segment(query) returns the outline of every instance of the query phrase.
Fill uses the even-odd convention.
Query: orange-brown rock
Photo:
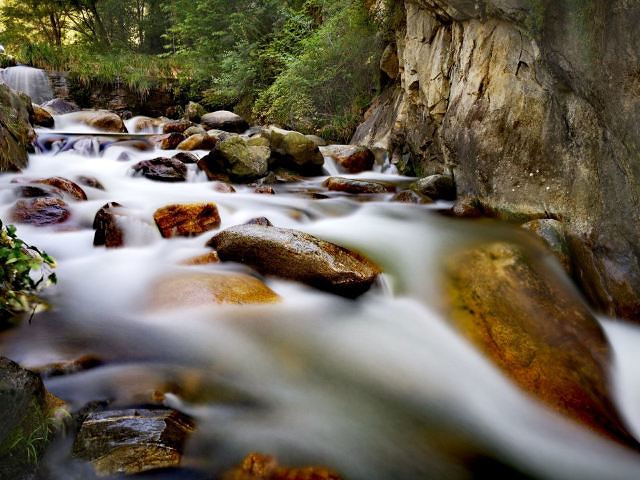
[[[512,243],[496,242],[453,253],[445,259],[444,285],[448,317],[455,327],[520,387],[558,412],[583,424],[595,431],[626,444],[637,447],[637,442],[628,432],[616,410],[611,398],[607,373],[611,362],[611,349],[598,322],[564,278],[560,278],[535,259],[541,254]]]
[[[217,139],[214,137],[205,133],[198,133],[200,134],[195,134],[188,137],[177,145],[176,149],[185,151],[202,150],[211,150],[215,147],[217,143]]]
[[[380,182],[339,177],[329,177],[323,184],[328,190],[357,194],[378,194],[391,192],[395,191],[395,186]]]
[[[323,154],[329,156],[334,159],[337,167],[341,172],[355,174],[372,169],[375,162],[375,156],[369,148],[361,146],[347,145],[332,145],[319,148]]]
[[[70,196],[75,200],[87,200],[86,194],[82,188],[74,182],[68,179],[61,177],[53,177],[37,180],[33,183],[37,183],[51,186],[56,188],[66,193]]]
[[[39,126],[47,128],[54,128],[54,120],[52,115],[46,110],[39,105],[33,104],[33,108],[34,114],[33,119],[33,123],[35,126]]]
[[[189,258],[181,262],[181,264],[186,265],[193,265],[191,266],[199,265],[203,265],[215,263],[219,263],[220,259],[215,251],[213,251],[206,254],[201,255]]]
[[[341,480],[340,476],[326,467],[291,467],[279,466],[277,459],[272,456],[259,453],[250,453],[242,462],[239,466],[227,472],[222,475],[222,480]]]
[[[164,278],[152,286],[149,307],[154,310],[161,310],[180,307],[193,307],[220,304],[249,304],[272,303],[277,302],[280,297],[261,281],[253,276],[239,273],[223,272],[187,272]]]
[[[154,219],[161,233],[164,238],[170,238],[174,236],[191,236],[200,234],[219,227],[221,220],[215,203],[202,203],[200,204],[181,204],[171,205],[158,209],[154,214]]]

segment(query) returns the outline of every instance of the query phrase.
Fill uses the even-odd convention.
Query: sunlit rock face
[[[395,43],[399,60],[399,80],[376,102],[352,142],[387,147],[401,170],[412,171],[422,176],[453,170],[460,195],[475,197],[498,211],[524,211],[540,216],[565,220],[576,266],[575,276],[594,305],[607,313],[634,319],[640,318],[640,268],[638,257],[640,166],[637,160],[640,149],[640,40],[635,32],[640,16],[640,4],[623,0],[586,2],[517,0],[405,0],[403,12],[405,20],[397,30]]]

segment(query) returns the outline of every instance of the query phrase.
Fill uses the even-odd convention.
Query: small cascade
[[[33,103],[41,104],[53,98],[53,93],[50,85],[48,76],[44,70],[34,68],[25,66],[18,66],[14,67],[10,67],[0,71],[0,80],[13,89],[28,94],[31,98]]]

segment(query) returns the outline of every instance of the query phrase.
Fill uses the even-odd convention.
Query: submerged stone
[[[378,194],[387,193],[395,191],[395,186],[380,182],[354,179],[339,177],[329,177],[323,184],[328,190],[356,194]]]
[[[317,288],[351,298],[358,296],[368,291],[381,269],[363,256],[339,246],[322,240],[302,232],[274,227],[253,224],[235,226],[222,231],[211,239],[207,245],[215,249],[222,261],[232,261],[247,264],[263,274],[277,276],[302,282]]]
[[[133,172],[139,173],[152,180],[167,182],[182,182],[187,180],[187,166],[182,162],[173,158],[166,158],[161,157],[150,160],[141,161],[132,167]]]

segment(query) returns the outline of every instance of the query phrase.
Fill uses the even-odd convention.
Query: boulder
[[[181,133],[173,132],[175,133],[170,133],[159,137],[159,145],[161,149],[166,150],[173,150],[177,149],[180,144],[186,139],[185,135]]]
[[[564,230],[564,226],[560,221],[552,219],[541,219],[537,220],[533,220],[522,225],[522,228],[531,232],[537,236],[545,244],[558,260],[567,273],[571,275],[571,260],[569,246]]]
[[[415,204],[428,204],[433,203],[433,200],[427,196],[422,195],[412,190],[404,190],[395,194],[391,199],[392,202],[406,203]]]
[[[193,257],[187,259],[181,262],[182,265],[195,266],[212,264],[220,262],[218,255],[215,251],[211,251],[211,252]]]
[[[14,222],[26,223],[38,226],[45,226],[57,224],[64,222],[72,215],[66,203],[62,200],[58,198],[48,197],[40,197],[26,200],[18,200],[13,208],[11,216]]]
[[[246,181],[254,179],[264,175],[267,171],[270,152],[268,147],[252,146],[248,146],[246,142],[243,138],[236,136],[219,142],[213,151],[201,159],[207,171],[215,173],[224,173],[239,181]]]
[[[81,109],[73,102],[69,101],[59,98],[55,98],[42,104],[42,108],[49,112],[52,115],[62,115],[79,111]]]
[[[356,194],[379,194],[392,192],[395,190],[395,186],[380,182],[361,180],[339,177],[329,177],[323,184],[328,190]]]
[[[272,275],[303,282],[314,287],[348,297],[356,297],[364,293],[370,288],[380,271],[377,266],[359,254],[299,231],[252,224],[236,226],[226,229],[215,236],[206,244],[216,250],[221,261],[232,261],[247,264],[263,274]]]
[[[104,246],[108,248],[116,248],[124,246],[124,232],[119,224],[118,218],[124,214],[122,207],[119,203],[114,202],[110,202],[99,209],[95,216],[93,224],[93,228],[95,231],[93,246]]]
[[[198,134],[204,134],[208,132],[202,127],[198,125],[195,125],[188,128],[188,129],[183,132],[185,136],[189,137],[190,136]]]
[[[208,130],[206,133],[210,136],[214,138],[218,142],[234,137],[240,136],[236,133],[223,131],[224,130],[212,129],[212,130]]]
[[[87,200],[87,196],[83,189],[78,185],[74,182],[65,178],[61,177],[51,177],[46,179],[35,180],[34,183],[42,184],[51,186],[67,194],[74,200],[82,201]]]
[[[216,138],[205,133],[198,133],[200,134],[195,134],[188,137],[177,145],[176,149],[185,151],[202,150],[212,150],[216,146],[217,142]]]
[[[281,165],[305,174],[321,174],[324,163],[324,158],[315,142],[298,132],[285,130],[275,127],[270,127],[262,130],[262,135],[269,140],[271,149]]]
[[[198,158],[193,154],[185,152],[179,152],[172,156],[173,159],[183,162],[185,164],[195,164],[198,162]]]
[[[105,191],[105,189],[101,182],[97,178],[90,176],[81,175],[75,178],[81,184],[88,187],[100,190]]]
[[[186,441],[194,428],[194,423],[190,418],[174,410],[162,409],[156,410],[136,409],[91,413],[85,418],[80,427],[73,445],[73,455],[90,462],[98,475],[103,476],[122,474],[130,475],[155,469],[174,467],[179,466]]]
[[[187,180],[187,166],[182,162],[172,158],[159,157],[151,160],[142,161],[133,166],[132,169],[135,173],[139,173],[152,180],[167,182],[182,182]]]
[[[213,129],[237,133],[242,133],[249,128],[249,123],[240,116],[232,112],[223,110],[205,114],[201,116],[200,122],[205,128],[209,130]]]
[[[32,147],[31,142],[35,136],[30,121],[29,110],[32,102],[28,102],[5,85],[0,85],[0,124],[3,128],[0,128],[0,172],[9,171],[18,171],[27,166],[28,160],[28,152]]]
[[[412,189],[421,194],[436,200],[455,200],[456,196],[456,189],[454,181],[450,175],[437,174],[422,178],[415,182],[411,187]]]
[[[321,153],[325,156],[329,156],[334,160],[339,171],[346,173],[354,174],[371,170],[375,162],[375,155],[368,147],[348,145],[332,145],[320,148]]]
[[[33,109],[34,113],[33,118],[33,125],[48,128],[53,128],[55,123],[52,115],[45,109],[39,105],[33,104]]]
[[[196,123],[200,122],[203,115],[205,115],[206,111],[200,104],[192,101],[190,101],[187,105],[184,110],[184,118],[192,122],[196,122]]]
[[[239,273],[225,272],[187,272],[164,278],[153,285],[149,302],[150,308],[154,310],[161,310],[186,307],[194,307],[221,304],[250,304],[273,303],[279,301],[280,297],[261,281],[253,276]]]
[[[215,203],[203,203],[201,204],[191,204],[171,205],[158,209],[154,214],[154,219],[161,233],[164,238],[170,238],[174,236],[194,236],[219,227],[221,222],[217,207]]]
[[[112,112],[104,110],[85,110],[66,114],[64,114],[64,122],[75,122],[84,124],[99,131],[115,133],[126,133],[127,130],[121,117]]]
[[[221,476],[221,480],[341,480],[342,477],[328,468],[315,466],[307,467],[292,467],[280,466],[276,458],[272,456],[259,453],[251,453],[243,459],[240,465],[226,472]]]
[[[236,191],[234,187],[231,184],[219,181],[213,183],[212,187],[216,192],[223,193],[235,193]]]
[[[170,133],[183,133],[189,128],[193,126],[193,124],[191,121],[184,119],[174,120],[166,122],[163,126],[163,133],[167,134]]]
[[[453,252],[445,256],[443,285],[447,317],[456,328],[519,386],[556,411],[583,424],[601,434],[636,448],[638,444],[624,425],[611,398],[608,372],[611,366],[611,349],[599,324],[568,282],[539,261],[540,253],[514,243],[495,242]]]

